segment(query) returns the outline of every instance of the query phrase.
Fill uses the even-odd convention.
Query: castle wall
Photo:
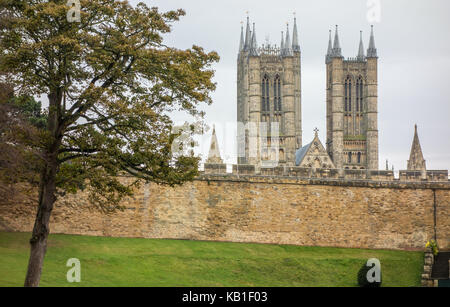
[[[434,238],[435,230],[440,248],[450,249],[450,186],[448,182],[438,183],[417,182],[413,183],[362,181],[347,181],[331,179],[307,179],[265,176],[239,176],[229,175],[202,175],[196,180],[179,187],[173,188],[151,184],[143,185],[133,197],[123,201],[124,211],[111,214],[103,214],[91,208],[85,194],[67,196],[57,202],[51,220],[51,233],[59,233],[102,236],[160,238],[288,244],[300,245],[394,249],[422,249],[428,240]],[[30,232],[35,216],[35,202],[27,203],[8,204],[0,203],[0,230]]]

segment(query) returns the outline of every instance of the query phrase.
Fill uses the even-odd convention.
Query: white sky
[[[174,25],[173,32],[165,38],[168,45],[180,48],[189,48],[194,44],[200,45],[208,51],[217,51],[221,57],[221,62],[215,65],[217,89],[213,95],[214,105],[205,107],[208,123],[216,123],[222,157],[229,163],[235,163],[233,125],[228,124],[236,121],[236,63],[240,32],[240,22],[245,20],[247,10],[252,21],[256,23],[258,44],[262,44],[268,35],[271,42],[279,45],[280,37],[287,21],[292,22],[295,10],[299,29],[299,38],[302,51],[302,96],[303,144],[312,141],[314,127],[319,127],[322,143],[326,136],[325,107],[325,66],[324,61],[328,40],[328,31],[338,24],[344,57],[353,57],[357,54],[360,30],[364,31],[364,48],[368,47],[370,24],[367,19],[368,0],[332,0],[300,1],[280,0],[276,1],[234,0],[221,1],[213,0],[144,0],[150,6],[157,6],[163,11],[180,8],[186,9],[187,15]],[[450,63],[450,41],[447,33],[450,28],[450,0],[398,0],[392,1],[380,0],[381,8],[380,22],[375,22],[375,37],[379,58],[379,148],[380,168],[384,170],[386,158],[395,165],[395,170],[405,169],[412,142],[415,122],[419,127],[419,135],[428,169],[450,169],[450,163],[450,98],[448,94]],[[210,136],[204,137],[203,154],[207,154]]]

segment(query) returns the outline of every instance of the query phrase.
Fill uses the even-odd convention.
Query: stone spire
[[[244,51],[249,51],[251,44],[251,36],[250,25],[249,16],[247,16],[247,20],[246,33],[244,45]]]
[[[362,31],[360,31],[360,41],[358,54],[357,59],[361,61],[363,61],[365,58],[364,47],[362,37]]]
[[[373,24],[371,27],[371,34],[370,38],[369,47],[367,51],[367,57],[370,58],[377,58],[377,50],[375,46],[375,41],[374,37]]]
[[[327,63],[332,56],[332,50],[333,52],[332,43],[332,32],[333,31],[329,30],[329,39],[327,52],[326,57],[326,58]]]
[[[426,162],[423,156],[423,155],[418,135],[417,129],[417,125],[415,125],[415,132],[413,141],[410,156],[410,160],[409,158],[408,163],[407,170],[412,171],[426,171]]]
[[[298,32],[296,20],[296,17],[294,17],[294,24],[293,35],[292,48],[294,52],[300,52],[300,47],[298,37]]]
[[[289,29],[289,25],[287,22],[287,28],[285,44],[285,56],[292,56],[292,52],[290,36]]]
[[[256,34],[255,23],[253,23],[253,29],[251,42],[250,53],[251,56],[258,56],[257,45]]]
[[[244,46],[245,42],[244,39],[243,26],[241,22],[241,34],[240,39],[239,52],[241,52],[244,50]]]
[[[207,161],[206,162],[206,163],[213,164],[223,164],[223,160],[221,159],[220,152],[219,148],[216,134],[215,130],[215,126],[214,125],[212,135],[210,148]]]
[[[281,55],[284,55],[285,44],[284,39],[284,33],[285,32],[281,31],[281,42],[280,49]]]
[[[332,51],[332,56],[335,57],[342,57],[342,51],[340,45],[338,31],[338,25],[336,25],[336,30],[335,34],[334,43]]]

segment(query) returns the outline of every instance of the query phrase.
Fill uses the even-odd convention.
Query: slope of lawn
[[[381,261],[383,280],[383,286],[420,286],[420,278],[423,265],[423,252],[415,252],[353,249],[228,243],[164,240],[95,237],[63,235],[50,235],[41,282],[41,286],[204,286],[277,286],[356,286],[356,278],[359,268],[370,258],[377,258]],[[23,286],[29,253],[29,233],[0,233],[0,286]],[[66,263],[69,258],[78,258],[81,263],[81,283],[68,283],[66,279],[67,270]]]

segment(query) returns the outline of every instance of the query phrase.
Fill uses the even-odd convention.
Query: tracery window
[[[263,112],[267,112],[270,111],[270,106],[269,89],[270,91],[269,83],[269,79],[267,75],[266,74],[263,78],[262,83],[262,88],[261,86],[262,92],[261,94],[262,98],[262,102],[261,109]]]
[[[345,81],[345,111],[347,112],[351,112],[352,110],[352,83],[351,78],[349,75]]]
[[[280,111],[282,110],[281,101],[281,80],[279,75],[278,74],[275,78],[274,83],[274,111]]]

